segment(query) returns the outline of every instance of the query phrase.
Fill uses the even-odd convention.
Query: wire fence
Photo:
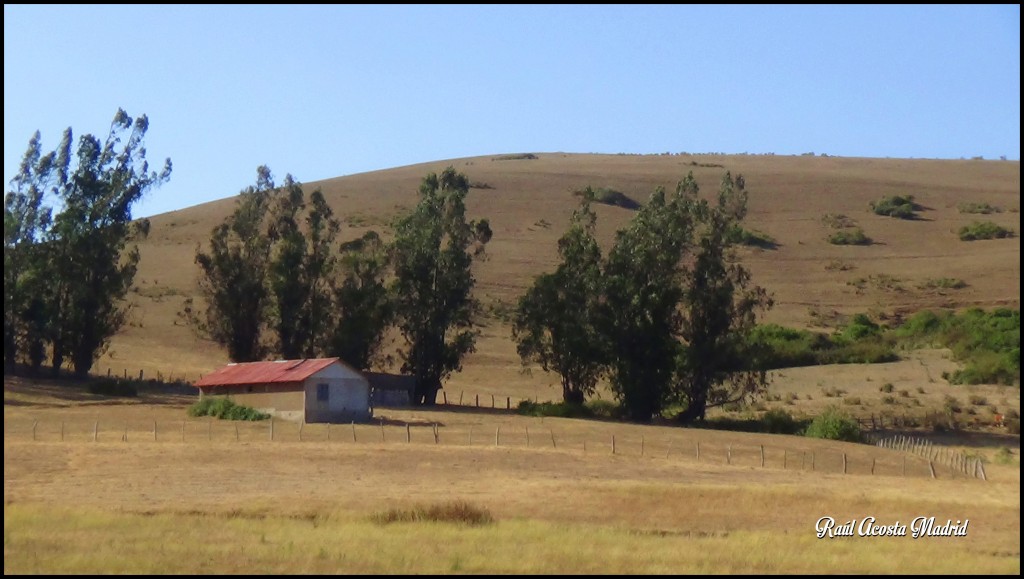
[[[875,446],[850,446],[848,450],[827,449],[805,444],[795,436],[793,446],[733,443],[723,442],[710,431],[693,429],[674,429],[680,432],[643,434],[614,432],[600,437],[590,431],[553,427],[543,422],[488,422],[449,424],[419,420],[382,419],[369,423],[328,424],[296,422],[272,418],[261,422],[228,421],[211,418],[190,418],[176,421],[133,419],[6,420],[4,426],[5,442],[20,441],[73,444],[141,444],[316,443],[329,445],[382,444],[412,444],[475,448],[525,449],[599,456],[636,457],[702,464],[841,474],[931,478],[986,478],[982,461],[917,440],[895,437],[875,440]]]

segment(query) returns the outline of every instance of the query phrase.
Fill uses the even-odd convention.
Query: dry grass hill
[[[895,449],[802,437],[518,415],[503,409],[523,398],[558,399],[557,377],[523,373],[506,323],[488,314],[477,350],[445,385],[445,395],[486,408],[376,409],[374,424],[243,423],[186,417],[194,397],[143,385],[137,398],[99,397],[77,382],[4,378],[4,572],[9,573],[959,573],[1020,573],[1020,437],[990,428],[948,432],[888,428],[877,434],[928,437],[942,461]],[[421,177],[452,165],[475,184],[467,202],[472,217],[488,217],[495,234],[477,271],[477,295],[486,306],[508,306],[542,272],[555,267],[556,245],[578,200],[572,192],[588,185],[615,189],[641,202],[660,184],[670,189],[691,170],[709,196],[726,170],[745,176],[750,198],[747,227],[771,235],[777,248],[741,248],[741,257],[777,302],[765,320],[798,327],[833,327],[843,316],[865,311],[891,320],[922,308],[1020,306],[1020,238],[961,242],[956,230],[980,217],[1020,232],[1020,162],[699,155],[636,156],[546,153],[530,158],[477,157],[434,162],[308,183],[323,190],[351,239],[372,228],[385,233],[389,220],[414,204]],[[195,294],[195,249],[232,210],[234,199],[225,199],[153,217],[130,299],[136,309],[95,370],[192,380],[228,361],[222,348],[194,336],[176,317],[184,299]],[[1020,409],[1019,386],[952,386],[939,376],[956,367],[947,350],[917,350],[890,364],[820,366],[776,371],[766,405],[808,415],[838,401],[861,416],[912,413],[941,406],[952,395],[976,421]],[[816,537],[815,522],[827,515],[842,523],[875,517],[878,525],[908,525],[917,517],[971,522],[963,537]],[[868,203],[890,195],[912,195],[923,207],[917,220],[875,216]],[[865,246],[832,246],[826,213],[853,219],[874,242]],[[627,209],[597,204],[599,236],[605,248],[633,213]],[[411,516],[420,507],[441,508],[433,520],[383,525],[389,517]],[[960,203],[989,203],[1003,211],[982,216],[960,213]],[[972,472],[951,457],[984,458],[987,481]],[[478,526],[436,521],[471,521],[482,509],[496,521]],[[943,278],[961,279],[967,287],[944,287]],[[896,394],[881,401],[881,384]]]
[[[734,155],[613,155],[542,153],[533,158],[476,157],[433,162],[306,183],[307,192],[319,186],[344,224],[342,236],[355,237],[370,229],[385,231],[392,217],[415,204],[419,180],[452,164],[475,184],[467,201],[471,216],[489,218],[494,234],[484,262],[477,264],[477,295],[484,304],[512,303],[538,274],[556,266],[556,245],[578,200],[571,192],[588,185],[616,189],[643,203],[657,185],[670,189],[691,170],[707,195],[713,194],[725,170],[744,175],[750,195],[747,227],[765,232],[777,241],[777,249],[743,248],[743,258],[757,282],[773,292],[776,304],[765,320],[799,327],[834,324],[837,315],[866,311],[882,315],[897,315],[923,308],[981,306],[1020,306],[1020,238],[964,242],[955,234],[958,228],[981,217],[1020,232],[1020,162],[971,160],[926,160]],[[226,354],[218,346],[198,339],[175,318],[185,297],[194,295],[197,267],[193,261],[197,244],[207,242],[211,229],[233,210],[234,197],[152,217],[150,237],[140,245],[142,258],[131,298],[137,309],[97,368],[195,376],[226,362]],[[524,377],[506,325],[491,319],[463,374],[452,377],[452,385],[502,394],[531,396],[552,382],[542,376]],[[855,221],[874,242],[867,246],[834,246],[825,239],[833,230],[822,221],[825,214],[843,214]],[[925,208],[916,221],[874,215],[868,203],[889,195],[911,195]],[[633,212],[620,207],[597,205],[599,235],[606,249]],[[1004,210],[988,215],[961,214],[960,203],[988,203]],[[929,280],[961,278],[968,286],[961,289],[928,288]]]

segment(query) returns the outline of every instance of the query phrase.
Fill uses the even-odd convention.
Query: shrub
[[[805,425],[800,422],[787,412],[781,409],[771,409],[762,416],[761,421],[763,427],[762,431],[767,433],[780,434],[799,434]]]
[[[268,419],[270,415],[247,406],[235,404],[231,399],[224,397],[205,397],[188,408],[188,415],[193,417],[206,416],[211,416],[219,419],[249,421],[258,421]]]
[[[961,279],[955,278],[947,278],[937,278],[929,279],[919,285],[919,289],[961,289],[966,288],[968,284]]]
[[[904,389],[898,392],[899,396],[903,398],[910,398],[910,393],[908,390]]]
[[[805,432],[807,437],[856,442],[860,442],[862,437],[859,423],[849,415],[833,406],[829,406],[824,412],[813,419]]]
[[[917,217],[915,212],[923,208],[919,204],[915,203],[913,195],[903,196],[896,195],[885,197],[877,201],[869,203],[871,208],[878,215],[894,217],[902,219],[913,219]]]
[[[619,405],[613,401],[596,399],[587,401],[584,405],[590,412],[592,416],[604,418],[615,418],[621,416],[621,411]]]
[[[959,213],[978,214],[1002,213],[1002,208],[982,202],[965,202],[958,204]]]
[[[1015,232],[989,221],[987,222],[977,222],[961,227],[958,232],[959,238],[963,241],[986,240],[991,239],[1012,237]]]
[[[89,384],[88,391],[93,394],[116,397],[136,397],[138,393],[136,385],[131,382],[127,382],[116,379],[105,378],[96,381]]]
[[[743,245],[758,247],[765,249],[775,249],[779,246],[776,240],[766,233],[756,230],[749,230],[735,224],[730,230],[728,236],[730,242]]]
[[[641,204],[624,193],[620,191],[605,187],[594,188],[588,187],[585,189],[576,191],[574,194],[578,196],[582,196],[594,202],[610,205],[632,210],[640,209]]]
[[[827,238],[828,242],[835,245],[870,245],[873,241],[867,237],[861,228],[854,229],[845,229],[837,231]]]
[[[855,220],[843,214],[831,213],[826,213],[822,218],[822,222],[827,226],[836,229],[849,228],[856,227],[857,224]]]
[[[399,522],[436,522],[453,523],[465,525],[486,525],[494,522],[494,518],[486,508],[479,507],[463,501],[455,501],[446,503],[436,504],[427,506],[419,505],[409,509],[392,509],[376,514],[371,517],[373,521],[381,525]]]
[[[860,397],[848,397],[843,399],[844,404],[857,406],[862,404],[862,401]]]
[[[962,410],[958,400],[954,397],[949,395],[944,395],[943,406],[946,413],[951,415],[956,413],[960,413]]]
[[[994,460],[997,464],[1009,465],[1013,464],[1013,452],[1006,446],[1002,447],[995,453]]]
[[[888,395],[884,396],[881,398],[883,404],[891,405],[896,404],[896,400],[894,396]]]
[[[987,400],[984,396],[976,395],[971,394],[968,398],[969,404],[977,406],[984,406],[988,404]]]
[[[894,390],[894,385],[891,383],[884,383],[879,389],[881,392],[886,393],[892,393]]]
[[[504,155],[492,158],[492,161],[521,160],[533,160],[538,158],[537,156],[531,153],[526,153],[522,154],[514,154]]]

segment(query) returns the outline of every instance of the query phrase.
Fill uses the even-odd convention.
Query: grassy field
[[[5,382],[4,495],[5,573],[326,573],[450,573],[849,573],[1013,573],[1019,570],[1019,437],[1014,464],[987,463],[988,482],[940,471],[935,481],[918,457],[871,446],[781,436],[511,415],[490,409],[418,411],[383,409],[384,443],[379,424],[358,425],[354,443],[349,425],[335,425],[328,440],[326,425],[299,425],[277,421],[272,442],[268,423],[242,423],[236,442],[233,423],[189,420],[183,443],[180,429],[190,397],[143,392],[136,400],[95,397],[70,384]],[[904,524],[918,516],[971,521],[966,537],[852,537],[816,539],[815,522],[825,515],[842,522],[874,515],[880,524]],[[435,522],[377,524],[373,516],[389,509],[441,504],[458,499],[490,512],[496,522],[481,527]],[[847,453],[850,471],[842,475],[840,456]],[[760,467],[758,447],[766,448],[766,465]],[[97,443],[91,439],[95,424],[101,425]]]

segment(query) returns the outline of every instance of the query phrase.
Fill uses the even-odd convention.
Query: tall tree
[[[688,252],[692,231],[692,218],[686,207],[687,195],[697,187],[691,175],[677,186],[676,194],[669,200],[662,188],[658,188],[625,229],[619,231],[605,264],[605,299],[601,308],[601,327],[609,345],[609,368],[611,388],[632,420],[647,422],[662,409],[671,396],[676,361],[679,351],[678,334],[683,320],[679,310],[683,299],[684,257]]]
[[[137,246],[127,247],[128,243],[141,229],[131,227],[131,208],[147,191],[167,181],[171,172],[171,161],[167,159],[161,172],[149,171],[144,140],[149,124],[145,114],[133,120],[124,110],[119,109],[104,142],[88,133],[79,139],[74,164],[70,155],[72,134],[70,128],[66,131],[56,154],[54,167],[55,191],[62,208],[53,221],[47,240],[51,271],[55,277],[51,305],[55,330],[51,334],[54,371],[62,366],[65,356],[70,357],[76,376],[84,376],[126,320],[127,310],[122,302],[133,281],[139,257]]]
[[[314,191],[307,206],[302,186],[288,174],[276,195],[277,199],[272,212],[270,235],[273,248],[269,271],[270,290],[276,309],[272,317],[277,336],[277,351],[284,359],[311,358],[323,351],[330,313],[330,280],[337,260],[332,247],[341,226],[319,189]]]
[[[473,316],[480,306],[471,294],[475,281],[471,269],[474,256],[482,252],[492,233],[486,220],[466,221],[465,199],[469,189],[469,180],[449,166],[441,175],[431,174],[424,178],[420,187],[420,199],[413,211],[398,222],[394,244],[395,279],[392,285],[398,325],[407,346],[400,352],[404,360],[402,370],[416,375],[415,402],[420,405],[433,405],[443,380],[453,372],[460,370],[463,357],[474,350],[477,333],[474,329]]]
[[[225,221],[212,230],[209,254],[197,248],[195,261],[200,267],[199,290],[206,303],[205,311],[196,312],[191,299],[186,301],[182,314],[199,333],[226,347],[231,361],[242,362],[261,360],[268,351],[263,336],[267,321],[270,296],[266,282],[270,259],[271,242],[268,233],[267,220],[274,183],[269,167],[261,166],[257,169],[257,183],[240,192],[235,211]]]
[[[697,224],[694,262],[687,276],[681,336],[683,347],[680,355],[675,397],[686,406],[678,418],[682,422],[704,419],[707,408],[742,400],[764,389],[767,384],[766,372],[759,366],[760,354],[749,345],[748,335],[755,328],[757,313],[771,308],[774,302],[764,289],[751,283],[751,273],[740,264],[734,250],[736,239],[732,234],[746,215],[748,195],[741,175],[734,180],[728,171],[721,182],[716,205],[691,197],[688,206]]]
[[[588,187],[580,208],[574,211],[569,229],[558,242],[561,262],[555,272],[540,275],[518,302],[512,329],[513,338],[524,364],[534,361],[546,371],[555,371],[561,378],[564,403],[582,405],[588,395],[592,395],[605,367],[606,351],[596,318],[602,292],[601,251],[594,235],[596,215],[589,207],[593,192]]]
[[[372,230],[357,239],[341,245],[340,268],[344,274],[334,289],[334,309],[337,315],[335,324],[330,333],[328,351],[332,355],[338,356],[349,364],[361,370],[369,370],[372,366],[389,361],[382,353],[386,333],[394,318],[394,308],[388,290],[386,280],[389,270],[389,260],[388,249],[377,233]]]
[[[13,373],[19,354],[19,345],[27,349],[31,366],[36,370],[42,364],[47,323],[43,299],[45,287],[45,256],[42,239],[50,222],[51,210],[43,204],[52,172],[54,153],[42,155],[40,134],[37,130],[30,141],[18,173],[11,181],[13,189],[5,193],[4,287],[4,373]]]

